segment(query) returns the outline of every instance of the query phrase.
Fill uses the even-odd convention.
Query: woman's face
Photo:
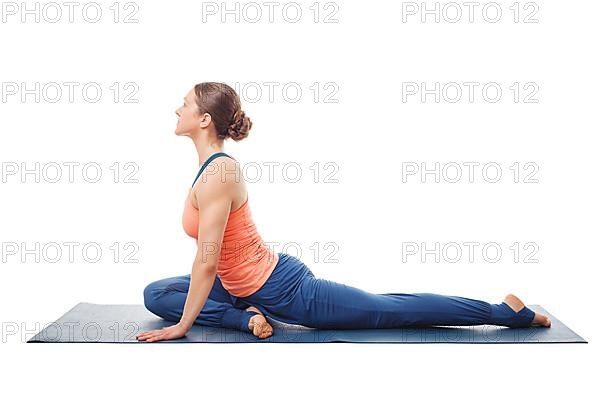
[[[186,94],[183,104],[175,112],[178,118],[178,120],[174,134],[181,135],[189,134],[197,131],[201,128],[208,126],[210,122],[210,117],[208,114],[198,115],[198,108],[195,99],[195,93],[193,89]]]

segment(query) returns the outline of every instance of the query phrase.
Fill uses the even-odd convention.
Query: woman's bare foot
[[[268,337],[272,335],[273,329],[264,316],[256,307],[251,306],[246,309],[246,311],[253,311],[259,313],[252,316],[249,321],[248,327],[256,337],[263,339]]]
[[[512,309],[516,312],[518,312],[526,306],[518,297],[513,294],[509,294],[504,298],[504,302]],[[551,327],[551,321],[546,315],[535,312],[534,318],[530,326],[542,326]]]

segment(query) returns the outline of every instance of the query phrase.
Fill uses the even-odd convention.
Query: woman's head
[[[175,132],[177,134],[189,134],[206,130],[215,134],[220,139],[232,138],[235,142],[247,137],[252,126],[252,122],[241,109],[241,104],[238,94],[227,84],[215,82],[205,82],[197,84],[187,94],[184,99],[184,104],[175,111],[179,119]]]

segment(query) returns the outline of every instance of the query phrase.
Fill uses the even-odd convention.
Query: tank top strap
[[[197,180],[200,176],[201,174],[210,162],[214,159],[221,156],[226,156],[230,158],[235,160],[236,159],[223,152],[218,152],[213,154],[204,162],[196,176],[192,184],[192,188]]]

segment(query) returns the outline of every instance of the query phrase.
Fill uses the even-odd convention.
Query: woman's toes
[[[272,329],[271,325],[267,322],[266,318],[261,314],[256,314],[250,318],[249,326],[252,330],[254,336],[261,338],[266,338],[272,334]]]
[[[545,315],[536,312],[533,320],[532,323],[533,326],[543,326],[550,327],[551,325],[551,320]]]
[[[265,322],[260,338],[266,338],[272,335],[273,330],[272,329],[271,325],[266,322]]]
[[[272,335],[273,331],[272,327],[268,324],[263,334],[262,338],[264,338],[268,337]]]

